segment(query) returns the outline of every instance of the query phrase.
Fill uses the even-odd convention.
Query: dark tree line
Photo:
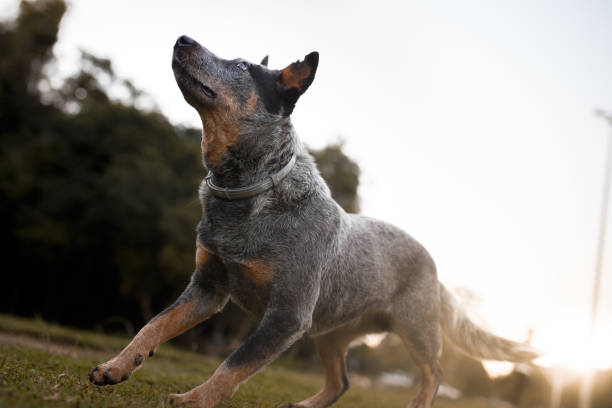
[[[141,91],[115,75],[111,61],[83,52],[79,71],[63,81],[60,87],[52,87],[44,69],[54,62],[52,50],[66,6],[63,0],[22,1],[16,20],[0,22],[0,237],[3,281],[0,299],[0,311],[29,316],[36,315],[66,324],[88,327],[100,325],[110,328],[110,322],[130,322],[137,327],[173,300],[186,284],[194,266],[195,226],[201,214],[196,190],[206,171],[201,164],[199,130],[173,126],[160,112],[135,107]],[[339,202],[349,211],[357,211],[358,166],[342,153],[341,145],[333,145],[314,153]],[[225,318],[222,314],[200,331],[223,339],[249,329],[237,323],[243,317],[230,307]],[[109,96],[108,85],[123,87],[128,97],[119,101]]]

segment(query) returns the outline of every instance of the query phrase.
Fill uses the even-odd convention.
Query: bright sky
[[[521,341],[533,327],[535,346],[562,355],[568,365],[582,359],[588,329],[601,201],[606,137],[612,136],[605,122],[593,114],[598,107],[612,113],[612,1],[436,1],[333,1],[174,1],[74,0],[61,28],[60,41],[56,49],[64,70],[72,70],[78,46],[102,57],[110,57],[118,73],[152,95],[161,109],[173,122],[201,126],[195,112],[184,101],[174,81],[170,65],[172,46],[179,34],[188,34],[224,58],[242,57],[256,62],[269,53],[271,68],[281,68],[315,49],[321,53],[316,80],[296,108],[292,120],[305,143],[317,148],[343,137],[347,153],[362,167],[362,213],[396,223],[424,244],[437,262],[440,278],[447,286],[468,288],[480,297],[473,310],[493,331]],[[612,230],[610,225],[603,276],[598,331],[592,365],[612,366]],[[9,16],[15,8],[15,1],[0,0],[0,16]]]

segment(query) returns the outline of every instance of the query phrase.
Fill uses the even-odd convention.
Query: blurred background
[[[101,332],[131,335],[182,291],[193,269],[195,226],[201,214],[196,190],[205,173],[200,157],[198,114],[183,101],[169,65],[174,40],[181,34],[189,35],[223,58],[243,57],[256,63],[269,53],[271,68],[280,69],[315,49],[322,55],[316,79],[295,110],[292,122],[311,151],[335,198],[347,211],[364,213],[399,225],[425,245],[437,262],[440,279],[454,289],[475,320],[500,335],[533,344],[546,354],[531,367],[475,362],[445,347],[446,397],[477,396],[518,406],[612,407],[612,245],[605,242],[604,192],[606,148],[612,133],[609,113],[612,109],[612,3],[604,1],[379,2],[229,2],[178,1],[170,7],[164,2],[111,0],[100,2],[48,0],[0,1],[0,241],[3,259],[0,312]],[[349,354],[349,367],[362,380],[407,386],[417,372],[394,337],[369,336]],[[231,304],[224,312],[177,339],[175,343],[203,353],[226,356],[255,325]],[[287,354],[299,367],[320,371],[311,341],[305,338]]]

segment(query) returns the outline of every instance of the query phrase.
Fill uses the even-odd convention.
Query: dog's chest
[[[266,233],[274,228],[274,219],[271,220],[267,211],[254,213],[257,208],[257,200],[250,200],[231,202],[224,202],[215,198],[212,202],[208,200],[203,200],[203,216],[198,226],[198,239],[210,250],[227,262],[233,261],[238,262],[245,260],[261,258],[275,239],[275,234]]]
[[[268,302],[269,292],[269,282],[261,282],[253,281],[253,277],[249,276],[249,272],[245,270],[244,265],[233,263],[226,264],[227,278],[227,289],[233,302],[237,304],[242,308],[257,317],[262,317]]]
[[[228,223],[215,225],[210,223],[201,223],[198,229],[198,239],[203,245],[207,249],[223,260],[224,264],[239,263],[246,260],[255,259],[261,256],[261,250],[263,243],[262,239],[255,237],[249,225],[232,224]]]
[[[198,240],[202,245],[220,259],[224,266],[226,279],[225,289],[232,299],[236,303],[242,308],[256,316],[262,316],[268,300],[268,296],[274,275],[274,268],[271,262],[264,260],[262,255],[265,251],[266,244],[260,237],[256,237],[248,222],[234,223],[225,221],[225,223],[207,222],[201,222],[198,228]]]

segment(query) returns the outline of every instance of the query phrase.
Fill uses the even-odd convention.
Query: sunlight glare
[[[573,330],[566,326],[563,331],[556,331],[557,335],[553,335],[548,338],[542,336],[538,336],[537,347],[545,353],[542,356],[534,361],[535,364],[544,367],[567,367],[581,374],[585,374],[590,371],[598,369],[606,369],[612,367],[612,350],[609,346],[610,339],[612,338],[612,333],[595,332],[594,336],[590,338],[588,331]],[[555,333],[555,331],[550,331],[549,333]]]
[[[375,348],[379,346],[385,338],[386,337],[386,333],[380,333],[376,334],[370,334],[366,335],[363,339],[363,341],[367,346],[371,348]]]
[[[500,361],[484,360],[482,364],[485,370],[490,378],[494,378],[503,377],[508,375],[514,371],[515,365],[514,363],[504,361]]]

